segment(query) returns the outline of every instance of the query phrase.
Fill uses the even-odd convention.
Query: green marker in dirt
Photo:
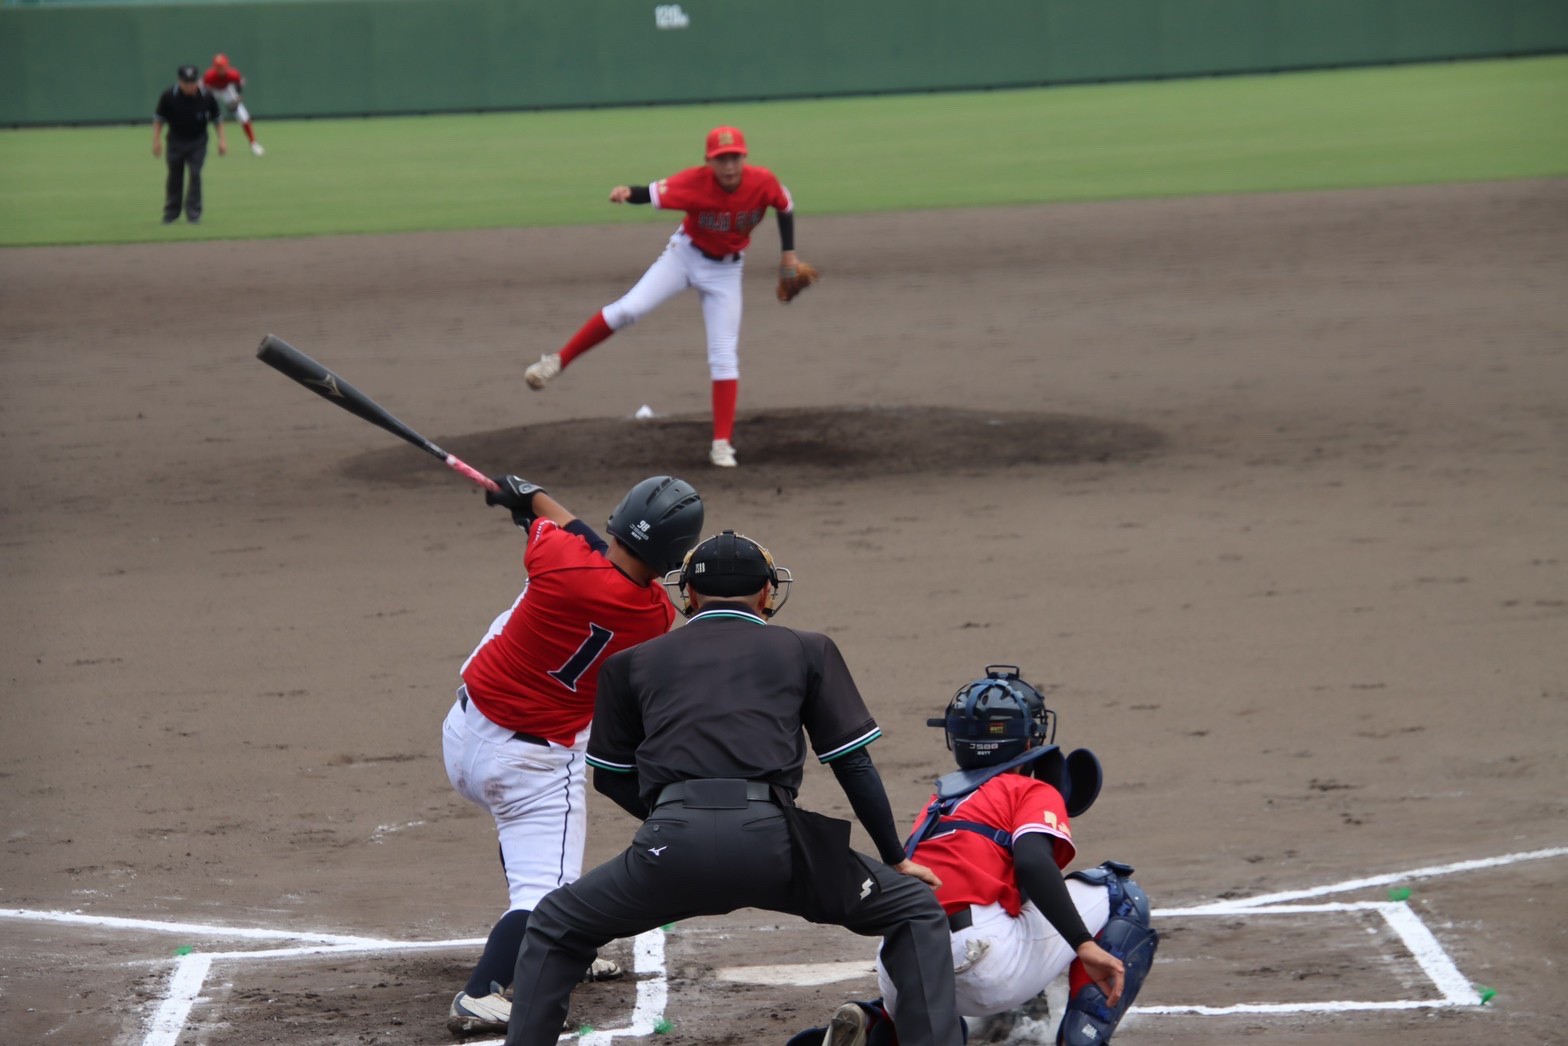
[[[1480,995],[1480,1002],[1483,1006],[1488,1003],[1495,997],[1496,993],[1495,989],[1479,985],[1475,985]]]
[[[1398,887],[1389,890],[1389,900],[1398,902],[1405,901],[1411,897],[1412,893],[1411,889],[1407,887]]]
[[[672,1022],[665,1018],[660,1018],[655,1024],[653,1028],[654,1033],[658,1035],[664,1035],[669,1033],[673,1030],[673,1026]]]
[[[178,956],[185,956],[191,954],[194,950],[193,946],[183,945],[176,948],[174,954]]]

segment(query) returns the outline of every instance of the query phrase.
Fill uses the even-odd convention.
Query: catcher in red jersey
[[[1148,899],[1126,865],[1110,862],[1065,876],[1061,872],[1076,856],[1069,819],[1085,812],[1097,797],[1101,779],[1099,761],[1084,748],[1064,756],[1054,744],[1055,718],[1038,689],[1020,679],[1017,666],[992,665],[984,677],[962,686],[931,725],[943,727],[959,770],[940,778],[906,845],[906,853],[942,880],[936,894],[948,915],[959,1010],[969,1023],[970,1041],[992,1041],[1011,1028],[1012,1015],[1068,970],[1070,996],[1055,1039],[1064,1046],[1100,1046],[1108,1041],[1148,974],[1159,938],[1150,925]],[[878,960],[881,1001],[841,1005],[827,1029],[812,1029],[792,1039],[790,1045],[875,1046],[896,1042],[897,993]]]
[[[787,301],[817,278],[816,269],[799,261],[794,248],[794,210],[792,196],[770,169],[746,164],[747,146],[741,130],[721,125],[706,136],[706,165],[690,168],[649,185],[617,185],[608,196],[612,203],[650,204],[656,208],[685,211],[685,217],[660,256],[628,293],[595,314],[559,351],[545,355],[525,370],[525,382],[537,391],[594,346],[637,321],[688,287],[697,290],[705,324],[711,385],[712,433],[709,460],[716,467],[734,467],[737,462],[732,440],[738,392],[738,343],[741,323],[744,253],[770,207],[776,212],[781,248],[779,299]]]
[[[504,506],[528,536],[523,561],[528,580],[514,604],[497,617],[461,669],[462,684],[443,725],[443,756],[451,785],[495,818],[510,906],[494,926],[466,987],[452,999],[447,1027],[458,1034],[506,1032],[512,1005],[506,996],[531,910],[545,894],[580,877],[585,843],[585,754],[601,665],[608,656],[665,633],[678,615],[659,581],[701,537],[704,514],[701,498],[688,482],[666,476],[649,477],[632,488],[608,518],[608,542],[539,487],[515,476],[495,477],[499,490],[486,495],[487,504]],[[618,966],[596,959],[584,977],[602,980],[621,975]]]

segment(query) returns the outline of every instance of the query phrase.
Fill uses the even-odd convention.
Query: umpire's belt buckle
[[[654,804],[655,807],[673,802],[680,802],[690,809],[744,809],[749,801],[773,801],[770,786],[765,782],[740,779],[690,779],[665,786],[660,792]]]

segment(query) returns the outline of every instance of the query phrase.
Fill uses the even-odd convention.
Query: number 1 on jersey
[[[613,632],[599,625],[590,623],[588,636],[569,659],[560,667],[547,673],[570,690],[576,693],[578,680],[602,653],[613,637]]]

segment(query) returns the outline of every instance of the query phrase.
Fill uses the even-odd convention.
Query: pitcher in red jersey
[[[704,166],[692,167],[648,185],[617,185],[608,196],[612,203],[651,204],[657,208],[685,211],[685,218],[658,259],[626,295],[596,313],[559,351],[547,354],[526,369],[525,380],[532,389],[540,389],[585,352],[619,330],[628,327],[688,287],[697,290],[706,328],[713,425],[709,461],[720,468],[738,464],[732,440],[738,392],[738,342],[742,312],[742,276],[745,250],[770,207],[776,212],[781,248],[781,267],[798,266],[794,242],[794,214],[792,196],[770,169],[747,164],[747,143],[741,130],[721,125],[707,134]]]

